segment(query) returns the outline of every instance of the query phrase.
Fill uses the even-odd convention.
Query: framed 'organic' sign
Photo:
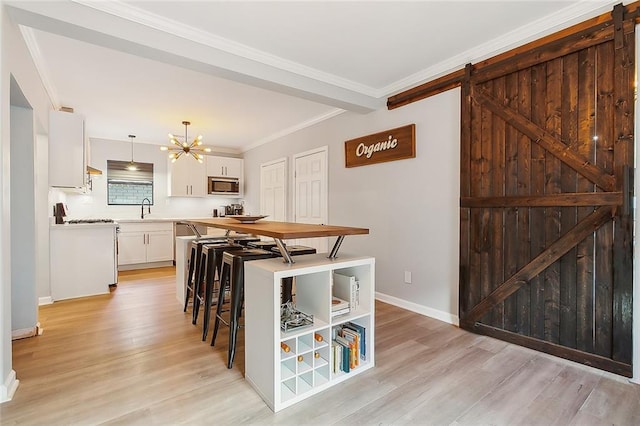
[[[345,142],[345,165],[347,168],[367,165],[410,158],[415,158],[416,154],[415,149],[415,124],[410,124],[405,126],[350,140]]]

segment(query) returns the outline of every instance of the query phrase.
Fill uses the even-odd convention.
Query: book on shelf
[[[348,373],[350,371],[351,361],[350,363],[351,357],[351,346],[349,341],[343,337],[338,335],[335,340],[335,341],[342,349],[340,368],[341,371]]]
[[[356,368],[359,364],[359,333],[349,328],[343,327],[340,334],[343,337],[349,342],[350,350],[350,357],[349,361],[351,369]]]
[[[342,315],[350,312],[350,309],[349,304],[347,301],[334,296],[332,297],[331,316],[333,317],[338,315]]]
[[[353,330],[359,334],[359,347],[360,359],[366,362],[366,328],[360,325],[353,322],[348,322],[343,324],[343,328],[347,328]]]
[[[332,311],[331,316],[334,317],[341,315],[347,314],[351,311],[350,310],[348,307],[337,311]]]
[[[342,371],[342,345],[338,344],[337,342],[333,341],[332,343],[333,361],[332,370],[333,368],[333,373],[338,373],[338,372]]]
[[[359,308],[359,282],[355,276],[349,275],[345,275],[335,272],[333,273],[333,296],[344,300],[348,302],[350,309],[355,310]]]

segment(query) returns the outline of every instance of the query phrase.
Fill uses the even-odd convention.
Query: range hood
[[[92,175],[102,175],[102,171],[94,168],[90,166],[87,166],[87,174]]]

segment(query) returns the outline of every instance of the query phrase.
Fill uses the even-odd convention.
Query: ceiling
[[[385,107],[387,97],[451,71],[607,11],[616,1],[312,1],[290,2],[258,1],[64,1],[7,1],[12,18],[19,23],[54,108],[67,106],[84,115],[89,138],[128,141],[127,135],[136,134],[136,142],[165,144],[168,132],[184,135],[183,120],[190,120],[189,139],[201,133],[206,144],[220,151],[242,152],[346,111],[363,114]]]

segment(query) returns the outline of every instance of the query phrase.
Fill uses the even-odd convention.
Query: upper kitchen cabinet
[[[170,159],[168,164],[169,176],[169,188],[168,196],[199,197],[203,197],[207,195],[207,182],[206,155],[205,162],[201,163],[189,155],[182,156],[172,163]]]
[[[84,120],[82,116],[74,113],[59,111],[51,111],[49,117],[49,186],[67,188],[83,188],[86,184],[87,156],[84,126]]]
[[[207,176],[237,178],[241,181],[243,180],[243,159],[217,156],[207,156]]]

